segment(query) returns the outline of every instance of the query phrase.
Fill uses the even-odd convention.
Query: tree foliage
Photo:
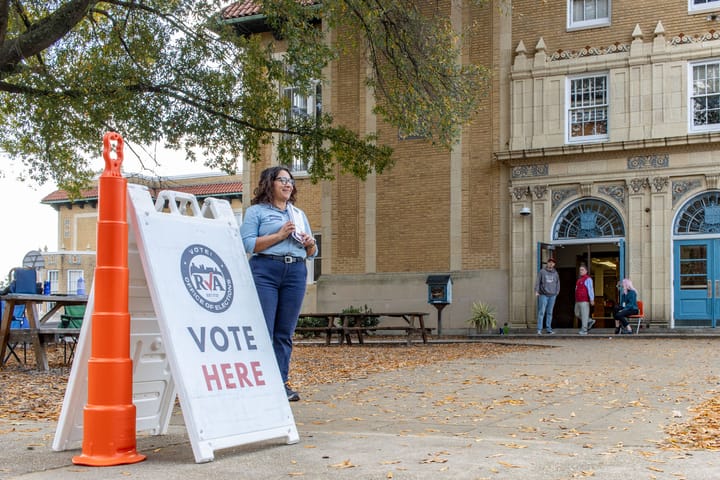
[[[335,122],[330,114],[287,119],[288,100],[281,94],[280,84],[309,89],[313,81],[323,80],[323,70],[345,48],[363,48],[371,66],[367,82],[376,94],[376,112],[393,125],[450,148],[462,125],[469,121],[486,89],[487,71],[479,65],[460,65],[461,33],[454,30],[445,15],[438,15],[436,2],[417,2],[410,0],[333,0],[318,2],[291,0],[263,0],[262,5],[267,24],[283,44],[284,56],[276,55],[279,41],[262,41],[259,35],[241,35],[220,14],[227,0],[0,0],[0,147],[13,161],[22,162],[24,175],[41,183],[51,180],[74,193],[91,176],[100,153],[102,135],[110,129],[122,133],[127,148],[149,161],[141,146],[156,143],[184,151],[189,162],[200,152],[207,166],[228,172],[236,171],[243,155],[250,160],[258,160],[265,146],[277,141],[281,163],[296,157],[313,158],[309,171],[313,180],[332,178],[337,169],[364,178],[371,171],[381,172],[392,164],[392,152],[372,135],[364,136]],[[334,43],[327,41],[327,32],[336,32]]]

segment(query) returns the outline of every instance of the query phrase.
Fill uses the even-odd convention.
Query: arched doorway
[[[720,191],[708,191],[695,196],[686,202],[678,212],[673,227],[673,265],[674,327],[716,327],[720,318]]]
[[[624,251],[625,227],[621,216],[616,208],[606,201],[595,198],[584,198],[568,204],[558,215],[553,226],[551,247],[558,262],[556,267],[560,276],[561,290],[556,302],[554,313],[554,324],[559,328],[578,328],[573,312],[574,306],[574,289],[578,268],[581,263],[586,264],[595,284],[596,303],[591,316],[598,322],[598,327],[609,327],[615,324],[612,318],[612,309],[618,298],[617,284],[624,274]]]

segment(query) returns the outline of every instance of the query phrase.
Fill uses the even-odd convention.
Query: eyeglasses
[[[292,185],[296,184],[295,183],[294,179],[288,177],[284,177],[280,176],[282,177],[276,177],[275,180],[280,182],[284,185],[288,185],[288,184]]]

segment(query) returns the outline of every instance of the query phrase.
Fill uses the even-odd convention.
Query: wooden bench
[[[424,343],[427,343],[426,336],[432,333],[433,328],[425,327],[424,328],[407,326],[395,325],[397,326],[382,326],[360,327],[346,327],[339,330],[344,331],[345,339],[348,344],[351,344],[351,333],[356,333],[358,337],[358,343],[364,344],[364,335],[373,332],[385,332],[389,333],[394,332],[403,332],[402,334],[406,336],[406,342],[409,346],[412,342],[413,335],[419,335],[425,339]]]
[[[424,318],[427,314],[423,312],[373,312],[371,313],[340,313],[343,323],[343,335],[347,343],[351,344],[351,333],[356,333],[360,344],[364,343],[363,335],[371,332],[384,331],[395,331],[404,332],[406,336],[406,342],[410,346],[414,334],[419,334],[422,338],[423,343],[427,343],[427,335],[433,330],[425,327]],[[361,322],[370,317],[378,317],[401,318],[405,321],[405,325],[381,325],[369,326],[361,325]]]
[[[364,344],[364,335],[371,332],[382,331],[388,332],[397,331],[405,334],[408,345],[412,343],[413,335],[419,334],[422,338],[423,343],[427,343],[427,336],[432,332],[432,328],[426,328],[424,324],[424,318],[427,314],[423,312],[359,313],[334,313],[309,313],[301,314],[298,318],[318,318],[326,320],[322,326],[302,327],[296,327],[296,333],[324,333],[326,337],[326,345],[330,345],[333,334],[338,334],[340,343],[346,342],[348,344],[352,344],[351,335],[356,334],[360,344]],[[402,318],[406,324],[400,325],[367,326],[361,324],[365,319],[378,317]]]
[[[325,320],[325,325],[321,326],[303,327],[296,327],[295,332],[300,334],[307,333],[318,333],[325,334],[326,345],[330,345],[333,333],[338,334],[339,343],[342,343],[343,338],[342,336],[343,328],[335,325],[335,320],[339,318],[337,314],[331,313],[313,313],[311,314],[300,314],[299,319],[308,318],[319,318]]]

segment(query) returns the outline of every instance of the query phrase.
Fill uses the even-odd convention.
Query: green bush
[[[306,327],[327,327],[327,319],[320,317],[305,317],[298,319],[297,328]],[[305,332],[296,332],[300,335],[305,338],[320,336],[324,332],[316,331],[307,331]]]
[[[341,313],[356,313],[367,314],[368,316],[362,318],[362,323],[355,326],[369,327],[373,327],[379,325],[379,316],[373,316],[372,310],[366,304],[362,307],[355,307],[351,305],[350,306],[342,310]]]

